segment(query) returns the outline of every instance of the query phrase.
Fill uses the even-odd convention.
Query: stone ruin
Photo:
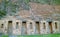
[[[52,20],[53,21],[41,20],[36,20],[38,19],[34,20],[30,19],[24,19],[26,18],[22,19],[23,18],[18,19],[12,16],[8,16],[10,17],[7,17],[3,19],[0,20],[0,33],[7,34],[11,35],[9,34],[17,35],[30,35],[43,34],[49,34],[60,33],[60,21]]]

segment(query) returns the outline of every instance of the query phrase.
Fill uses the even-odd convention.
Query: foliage
[[[6,15],[6,11],[3,10],[2,12],[0,9],[0,18]]]
[[[3,3],[2,7],[3,5],[3,10],[1,7],[0,10],[0,19],[5,16],[7,12],[6,13],[6,9],[7,1],[2,1],[1,3]],[[0,4],[0,5],[1,5],[2,4]],[[2,9],[2,10],[1,11],[1,9]]]
[[[29,2],[36,2],[36,3],[41,3],[41,4],[49,4],[49,5],[60,5],[60,0],[17,0],[17,2],[14,3],[11,0],[3,0],[3,2],[1,2],[0,4],[2,3],[5,3],[3,4],[4,9],[3,10],[0,9],[0,17],[2,17],[8,13],[6,9],[7,9],[7,7],[8,7],[8,10],[10,10],[10,12],[8,12],[12,14],[12,13],[16,13],[16,11],[18,11],[19,9],[22,6],[23,9],[26,9],[29,10]],[[23,5],[23,6],[22,5]],[[9,7],[8,6],[9,6]],[[10,8],[10,9],[9,8]]]

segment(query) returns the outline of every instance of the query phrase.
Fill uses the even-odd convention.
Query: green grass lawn
[[[43,35],[19,35],[15,37],[60,37],[60,34],[47,34]],[[10,37],[7,35],[3,35],[1,36],[0,37]]]

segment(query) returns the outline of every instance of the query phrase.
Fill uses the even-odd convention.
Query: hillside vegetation
[[[0,18],[1,18],[7,15],[15,15],[15,13],[16,13],[20,10],[22,9],[20,8],[27,10],[29,10],[29,6],[30,8],[29,3],[29,2],[33,2],[42,4],[55,5],[60,5],[60,0],[0,0]]]

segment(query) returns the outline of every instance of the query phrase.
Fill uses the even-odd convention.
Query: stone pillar
[[[30,23],[31,22],[27,21],[27,34],[30,35]]]
[[[52,24],[53,28],[53,33],[55,33],[56,32],[55,27],[55,22],[54,21],[52,22],[53,26]]]
[[[43,34],[44,34],[44,32],[43,21],[41,21],[40,29],[40,33]]]
[[[60,32],[60,20],[59,22],[59,34]]]
[[[13,30],[12,29],[14,36],[16,33],[16,20],[14,20],[12,24]]]
[[[35,22],[31,20],[28,20],[27,23],[27,30],[29,31],[27,31],[29,35],[34,35],[35,33]],[[30,29],[30,21],[32,24],[32,29]]]
[[[58,34],[59,33],[60,33],[60,31],[58,30],[60,30],[59,26],[60,28],[59,24],[59,21],[57,21],[57,29],[56,29]]]
[[[35,22],[33,20],[32,23],[33,29],[32,33],[34,36],[35,32]]]
[[[8,34],[8,20],[5,20],[4,27],[4,33],[7,34]]]
[[[22,25],[22,21],[20,19],[19,24],[19,28],[20,34],[21,36],[21,31]]]
[[[40,31],[41,34],[41,22],[39,20]]]
[[[43,27],[46,27],[42,29],[44,29],[44,34],[47,34],[47,22],[45,21],[43,21]],[[45,24],[45,25],[44,26],[44,24]]]
[[[50,32],[49,25],[47,21],[45,25],[46,25],[46,34],[49,34]]]
[[[19,20],[15,20],[13,23],[13,33],[16,35],[21,35],[21,28],[22,22]],[[18,21],[18,28],[16,30],[16,24]]]
[[[53,33],[59,33],[59,21],[54,21],[53,24]],[[57,25],[57,30],[56,28]],[[56,22],[56,26],[55,24]]]
[[[40,28],[40,33],[43,34],[47,34],[51,31],[49,31],[49,27],[48,22],[45,21],[41,21]]]
[[[5,33],[5,22],[4,24],[5,21],[4,20],[0,20],[0,33]],[[1,27],[3,23],[3,28],[1,28]]]

